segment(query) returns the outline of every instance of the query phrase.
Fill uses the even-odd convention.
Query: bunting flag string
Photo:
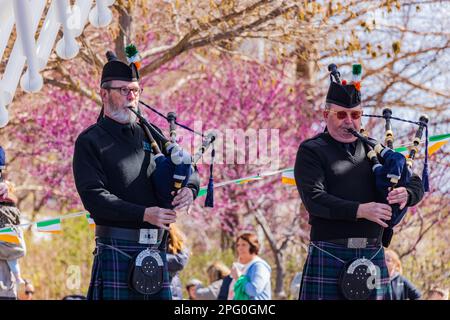
[[[48,218],[40,221],[21,224],[16,226],[8,226],[0,229],[0,241],[15,243],[19,243],[19,235],[16,229],[36,225],[36,227],[38,232],[52,233],[61,233],[62,231],[61,223],[63,219],[73,218],[83,216],[86,218],[89,227],[94,228],[95,226],[95,222],[90,216],[89,212],[85,211],[81,211],[68,214],[64,214],[53,218]],[[253,181],[259,181],[266,177],[277,175],[281,173],[281,180],[282,184],[292,185],[296,185],[294,175],[294,167],[279,170],[263,172],[253,175],[245,177],[222,182],[214,184],[214,188],[217,188],[233,184],[238,185],[246,184]],[[448,133],[429,137],[429,155],[432,155],[450,140],[450,133]],[[406,144],[394,149],[396,151],[405,154],[407,153],[409,144]],[[202,186],[197,197],[206,196],[207,186]]]
[[[68,214],[64,214],[57,217],[42,220],[34,222],[25,223],[14,226],[8,226],[0,229],[0,241],[7,242],[15,243],[19,243],[19,236],[16,230],[18,228],[22,228],[31,226],[36,225],[37,232],[50,233],[57,234],[62,232],[61,221],[64,219],[74,218],[76,217],[85,216],[89,225],[95,225],[88,212],[86,211],[81,211]]]
[[[257,181],[262,179],[265,177],[267,177],[279,174],[286,171],[291,171],[294,169],[292,168],[288,168],[284,169],[259,173],[255,175],[245,177],[217,183],[214,186],[214,188],[217,188],[225,186],[232,184],[245,184],[253,181]],[[199,192],[197,197],[206,196],[207,186],[202,186],[204,187],[201,187]]]
[[[242,184],[254,181],[260,180],[264,177],[270,176],[282,173],[282,177],[281,182],[288,185],[296,185],[293,172],[294,168],[286,168],[281,170],[273,171],[246,177],[227,181],[215,184],[214,188],[222,187],[227,185],[234,184]],[[428,152],[429,156],[430,156],[437,151],[450,140],[450,133],[445,134],[437,135],[429,137],[429,147]],[[409,147],[413,145],[411,143],[407,143],[395,148],[395,151],[399,152],[405,155],[409,152],[408,146]],[[200,188],[198,197],[206,196],[207,185]]]

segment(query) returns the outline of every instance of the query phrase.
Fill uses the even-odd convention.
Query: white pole
[[[52,1],[46,17],[42,26],[37,42],[37,55],[39,70],[43,70],[46,66],[57,35],[59,30],[60,25],[57,14],[56,7],[56,3],[59,1]]]
[[[1,99],[5,105],[9,105],[12,101],[23,69],[25,64],[26,59],[23,55],[21,51],[21,47],[19,43],[15,43],[15,45],[11,53],[3,75],[3,77],[0,83],[0,101]]]
[[[6,110],[6,105],[4,104],[1,98],[0,99],[0,128],[2,128],[7,125],[7,124],[9,120],[9,114],[7,108]]]
[[[90,10],[91,10],[93,0],[77,0],[73,6],[72,15],[70,18],[70,23],[72,26],[73,37],[77,37],[81,35],[88,20]]]
[[[63,26],[63,37],[58,42],[56,46],[56,51],[59,57],[66,59],[70,59],[74,57],[78,54],[79,50],[79,46],[74,38],[72,31],[69,25],[69,18],[70,8],[68,0],[57,0],[57,11],[59,20]]]
[[[3,5],[3,6],[0,13],[0,60],[3,56],[3,54],[8,42],[9,38],[11,34],[14,23],[14,18],[12,5],[11,1],[6,1]]]
[[[3,101],[4,105],[8,105],[12,102],[18,83],[24,67],[26,58],[23,54],[22,49],[20,42],[16,39],[15,43],[4,72],[3,77],[0,83],[0,101]],[[39,20],[42,14],[45,7],[45,0],[33,0],[33,5],[29,5],[33,8],[33,13],[31,21],[31,26],[33,30],[36,30]],[[16,0],[13,1],[15,4]]]
[[[108,26],[112,20],[112,13],[109,7],[111,5],[115,2],[114,1],[108,0],[96,0],[96,4],[95,8],[92,9],[89,15],[89,20],[92,25],[98,28]]]
[[[13,0],[14,14],[16,22],[17,37],[22,46],[22,50],[27,59],[28,68],[26,72],[21,78],[21,88],[27,92],[34,92],[38,91],[42,88],[43,82],[42,76],[39,73],[37,61],[34,33],[35,28],[32,27],[30,10],[32,9],[32,4],[27,0]]]

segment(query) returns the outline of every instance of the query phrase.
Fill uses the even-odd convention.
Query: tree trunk
[[[221,230],[220,244],[221,250],[222,251],[228,250],[229,248],[233,248],[233,240],[230,234],[227,232],[223,230]]]
[[[307,101],[312,105],[316,105],[316,96],[317,92],[316,88],[317,78],[317,63],[319,59],[318,52],[315,44],[312,43],[307,46],[304,44],[299,44],[297,49],[296,70],[296,77],[299,79],[303,79],[305,84],[305,96]]]
[[[131,4],[126,6],[122,5],[116,6],[119,13],[119,32],[118,36],[114,40],[115,48],[115,52],[120,61],[126,61],[125,49],[126,45],[132,42],[134,38],[132,28],[132,8]]]
[[[276,240],[270,229],[270,227],[267,222],[264,216],[259,209],[256,209],[255,216],[256,222],[261,226],[268,241],[274,256],[276,265],[276,272],[275,287],[274,294],[276,299],[286,299],[286,294],[283,287],[283,283],[285,275],[285,271],[283,254],[281,249],[277,245]]]
[[[285,267],[284,258],[280,250],[276,250],[272,249],[273,252],[275,257],[276,269],[276,274],[275,287],[274,294],[277,299],[285,299],[287,298],[286,294],[284,290],[284,280],[286,273]]]

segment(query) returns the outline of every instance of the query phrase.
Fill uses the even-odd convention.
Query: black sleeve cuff
[[[197,198],[199,191],[198,187],[197,187],[193,185],[188,185],[187,187],[192,191],[193,195],[193,199],[195,200]]]
[[[407,190],[408,197],[406,206],[408,207],[412,206],[412,201],[413,195],[411,191],[407,188],[406,190]]]
[[[357,220],[357,211],[359,207],[359,202],[347,201],[349,203],[347,203],[339,209],[336,212],[340,218],[344,220],[355,221]]]

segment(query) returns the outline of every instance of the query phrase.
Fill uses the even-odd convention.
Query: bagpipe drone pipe
[[[398,187],[406,187],[411,180],[413,162],[415,157],[418,153],[418,148],[425,128],[427,133],[427,127],[428,119],[425,115],[420,117],[419,122],[415,122],[392,117],[392,111],[389,109],[385,109],[382,116],[365,115],[371,117],[378,117],[386,119],[385,143],[389,146],[385,146],[373,139],[371,139],[360,133],[352,129],[347,130],[359,139],[364,142],[367,151],[367,156],[372,163],[372,170],[375,176],[376,188],[378,193],[377,200],[383,203],[387,203],[387,196],[390,191]],[[394,134],[393,136],[390,120],[394,119],[418,125],[418,127],[409,154],[407,158],[402,154],[393,150]],[[388,227],[384,229],[382,238],[383,246],[388,247],[391,241],[393,234],[393,228],[401,222],[407,211],[407,207],[400,209],[399,203],[391,205],[392,211],[391,219],[387,221]],[[425,191],[428,191],[428,176],[427,163],[428,143],[427,145],[428,134],[426,134],[426,148],[425,161],[422,178]]]

